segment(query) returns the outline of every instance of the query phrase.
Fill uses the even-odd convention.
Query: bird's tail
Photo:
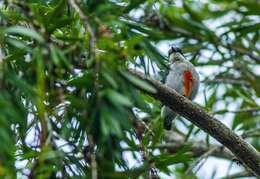
[[[171,130],[172,125],[172,121],[174,120],[177,115],[176,113],[172,111],[169,107],[165,106],[163,106],[161,112],[161,117],[163,118],[164,122],[164,129],[169,130]]]

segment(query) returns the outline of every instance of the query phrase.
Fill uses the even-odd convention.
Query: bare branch
[[[259,137],[260,135],[260,128],[256,128],[258,129],[254,129],[246,131],[240,136],[245,139],[245,138],[254,137]]]
[[[190,151],[191,151],[193,156],[195,157],[199,157],[213,148],[215,148],[215,150],[209,154],[212,156],[225,159],[230,159],[234,158],[234,156],[228,149],[223,146],[215,144],[207,145],[205,142],[201,141],[193,141],[185,142],[185,138],[177,133],[172,131],[166,131],[165,138],[165,139],[167,143],[165,144],[158,145],[159,148],[164,148],[168,150],[169,152],[174,153],[185,146],[190,146]]]
[[[253,175],[247,171],[241,171],[243,172],[236,173],[223,178],[221,179],[235,179],[243,177],[252,177]]]
[[[218,110],[211,113],[213,114],[224,113],[253,113],[260,112],[260,108],[259,107],[256,107],[252,108],[244,108],[236,110],[230,110],[226,109],[222,110]]]
[[[186,171],[185,174],[188,175],[192,172],[192,169],[196,166],[203,160],[208,158],[214,151],[218,149],[218,147],[216,146],[212,148],[199,157]]]
[[[96,179],[98,178],[97,167],[96,156],[94,152],[94,143],[92,135],[89,134],[88,137],[88,141],[90,149],[90,156],[91,172],[91,177],[92,179]]]
[[[227,79],[217,78],[219,79],[206,80],[202,81],[203,83],[212,84],[220,84],[220,83],[224,84],[239,85],[249,86],[251,85],[247,82],[239,80],[233,79]]]

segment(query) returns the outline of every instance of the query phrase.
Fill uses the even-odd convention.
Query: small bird
[[[191,100],[193,100],[198,92],[200,82],[199,75],[195,69],[195,68],[192,63],[186,60],[180,48],[175,47],[171,47],[168,53],[169,57],[169,60],[171,64],[170,66],[170,70],[166,78],[166,80],[165,84],[170,87],[177,91],[180,94],[186,97]],[[172,111],[169,107],[165,106],[163,106],[161,110],[161,116],[164,120],[164,127],[166,130],[170,130],[172,125],[172,122],[177,115],[176,113]]]

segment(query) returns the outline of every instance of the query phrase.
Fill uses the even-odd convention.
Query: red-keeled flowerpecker
[[[170,87],[177,91],[180,94],[192,100],[194,99],[198,91],[200,82],[199,77],[199,76],[193,65],[193,64],[186,60],[186,59],[183,55],[182,50],[176,47],[171,47],[168,54],[169,54],[169,60],[171,64],[169,74],[167,75],[165,84]],[[172,125],[172,122],[177,115],[176,113],[172,111],[169,107],[165,106],[164,105],[161,111],[161,115],[164,120],[164,127],[166,130],[170,130]]]

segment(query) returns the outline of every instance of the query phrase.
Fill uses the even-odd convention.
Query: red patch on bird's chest
[[[184,87],[183,94],[184,96],[189,97],[191,93],[193,84],[193,76],[191,71],[189,70],[185,70],[183,73],[183,77],[184,81],[183,83]]]

